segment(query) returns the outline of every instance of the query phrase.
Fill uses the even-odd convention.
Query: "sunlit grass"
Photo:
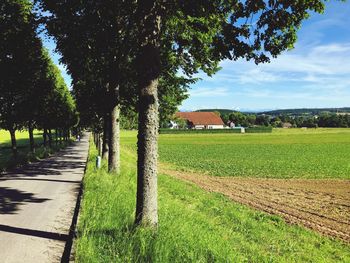
[[[28,145],[29,143],[29,136],[28,131],[24,130],[25,131],[16,131],[16,139],[18,140],[18,144],[19,146],[24,145]],[[5,130],[0,130],[0,147],[12,146],[11,145],[11,140],[9,131]],[[35,130],[34,133],[34,137],[35,139],[40,141],[41,143],[42,137],[41,139],[42,133],[42,132],[38,130]]]
[[[65,144],[59,145],[55,145],[51,148],[44,148],[42,145],[43,138],[42,137],[42,131],[36,130],[34,132],[34,138],[36,146],[36,150],[34,154],[30,152],[29,143],[29,135],[27,131],[16,131],[17,146],[18,150],[18,155],[16,159],[13,156],[11,148],[11,142],[10,133],[5,130],[0,130],[0,172],[5,169],[9,168],[32,161],[35,161],[46,157],[65,146]]]

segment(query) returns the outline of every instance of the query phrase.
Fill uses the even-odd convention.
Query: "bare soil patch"
[[[306,180],[302,179],[270,179],[219,177],[205,175],[187,172],[181,172],[162,167],[161,172],[193,183],[205,190],[224,194],[234,201],[238,202],[268,213],[278,215],[284,218],[287,222],[301,225],[329,236],[338,238],[350,244],[350,180],[316,180],[310,179]]]

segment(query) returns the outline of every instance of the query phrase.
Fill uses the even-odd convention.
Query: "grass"
[[[54,145],[51,149],[40,146],[43,140],[41,131],[37,130],[34,131],[34,136],[35,142],[37,146],[36,151],[34,154],[30,152],[29,143],[29,136],[27,131],[17,131],[16,133],[18,156],[15,160],[12,155],[11,145],[11,141],[9,132],[4,130],[0,130],[0,172],[4,170],[15,166],[47,157],[54,152],[58,151],[60,149],[65,146],[65,144],[59,145]]]
[[[270,134],[165,134],[160,136],[159,151],[161,161],[170,165],[179,170],[193,170],[218,176],[260,177],[269,178],[292,178],[315,179],[329,178],[350,179],[350,129],[276,129]],[[136,148],[134,136],[130,134],[124,140],[131,150]]]
[[[193,185],[165,175],[159,175],[159,212],[160,224],[157,234],[145,228],[133,228],[136,184],[136,154],[133,147],[122,147],[122,171],[120,176],[106,173],[106,164],[99,170],[95,170],[94,163],[97,152],[94,147],[90,147],[89,161],[84,180],[84,192],[80,217],[78,227],[78,238],[76,244],[76,262],[83,262],[350,262],[350,247],[338,241],[327,238],[298,226],[286,224],[280,217],[269,215],[232,202],[222,195],[206,192]],[[134,133],[123,133],[122,142],[133,142]]]

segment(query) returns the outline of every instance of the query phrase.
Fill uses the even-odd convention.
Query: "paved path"
[[[69,245],[69,230],[71,225],[79,191],[88,153],[88,136],[84,136],[80,142],[76,142],[71,146],[61,151],[54,156],[42,161],[28,165],[21,170],[15,170],[0,177],[0,262],[6,263],[17,262],[33,262],[37,263],[52,262],[60,262],[63,254]]]

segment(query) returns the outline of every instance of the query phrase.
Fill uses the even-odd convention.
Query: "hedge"
[[[220,133],[241,133],[241,129],[160,129],[159,132],[161,134],[191,134]],[[252,127],[250,128],[246,128],[245,131],[247,133],[271,133],[272,131],[272,127]]]

